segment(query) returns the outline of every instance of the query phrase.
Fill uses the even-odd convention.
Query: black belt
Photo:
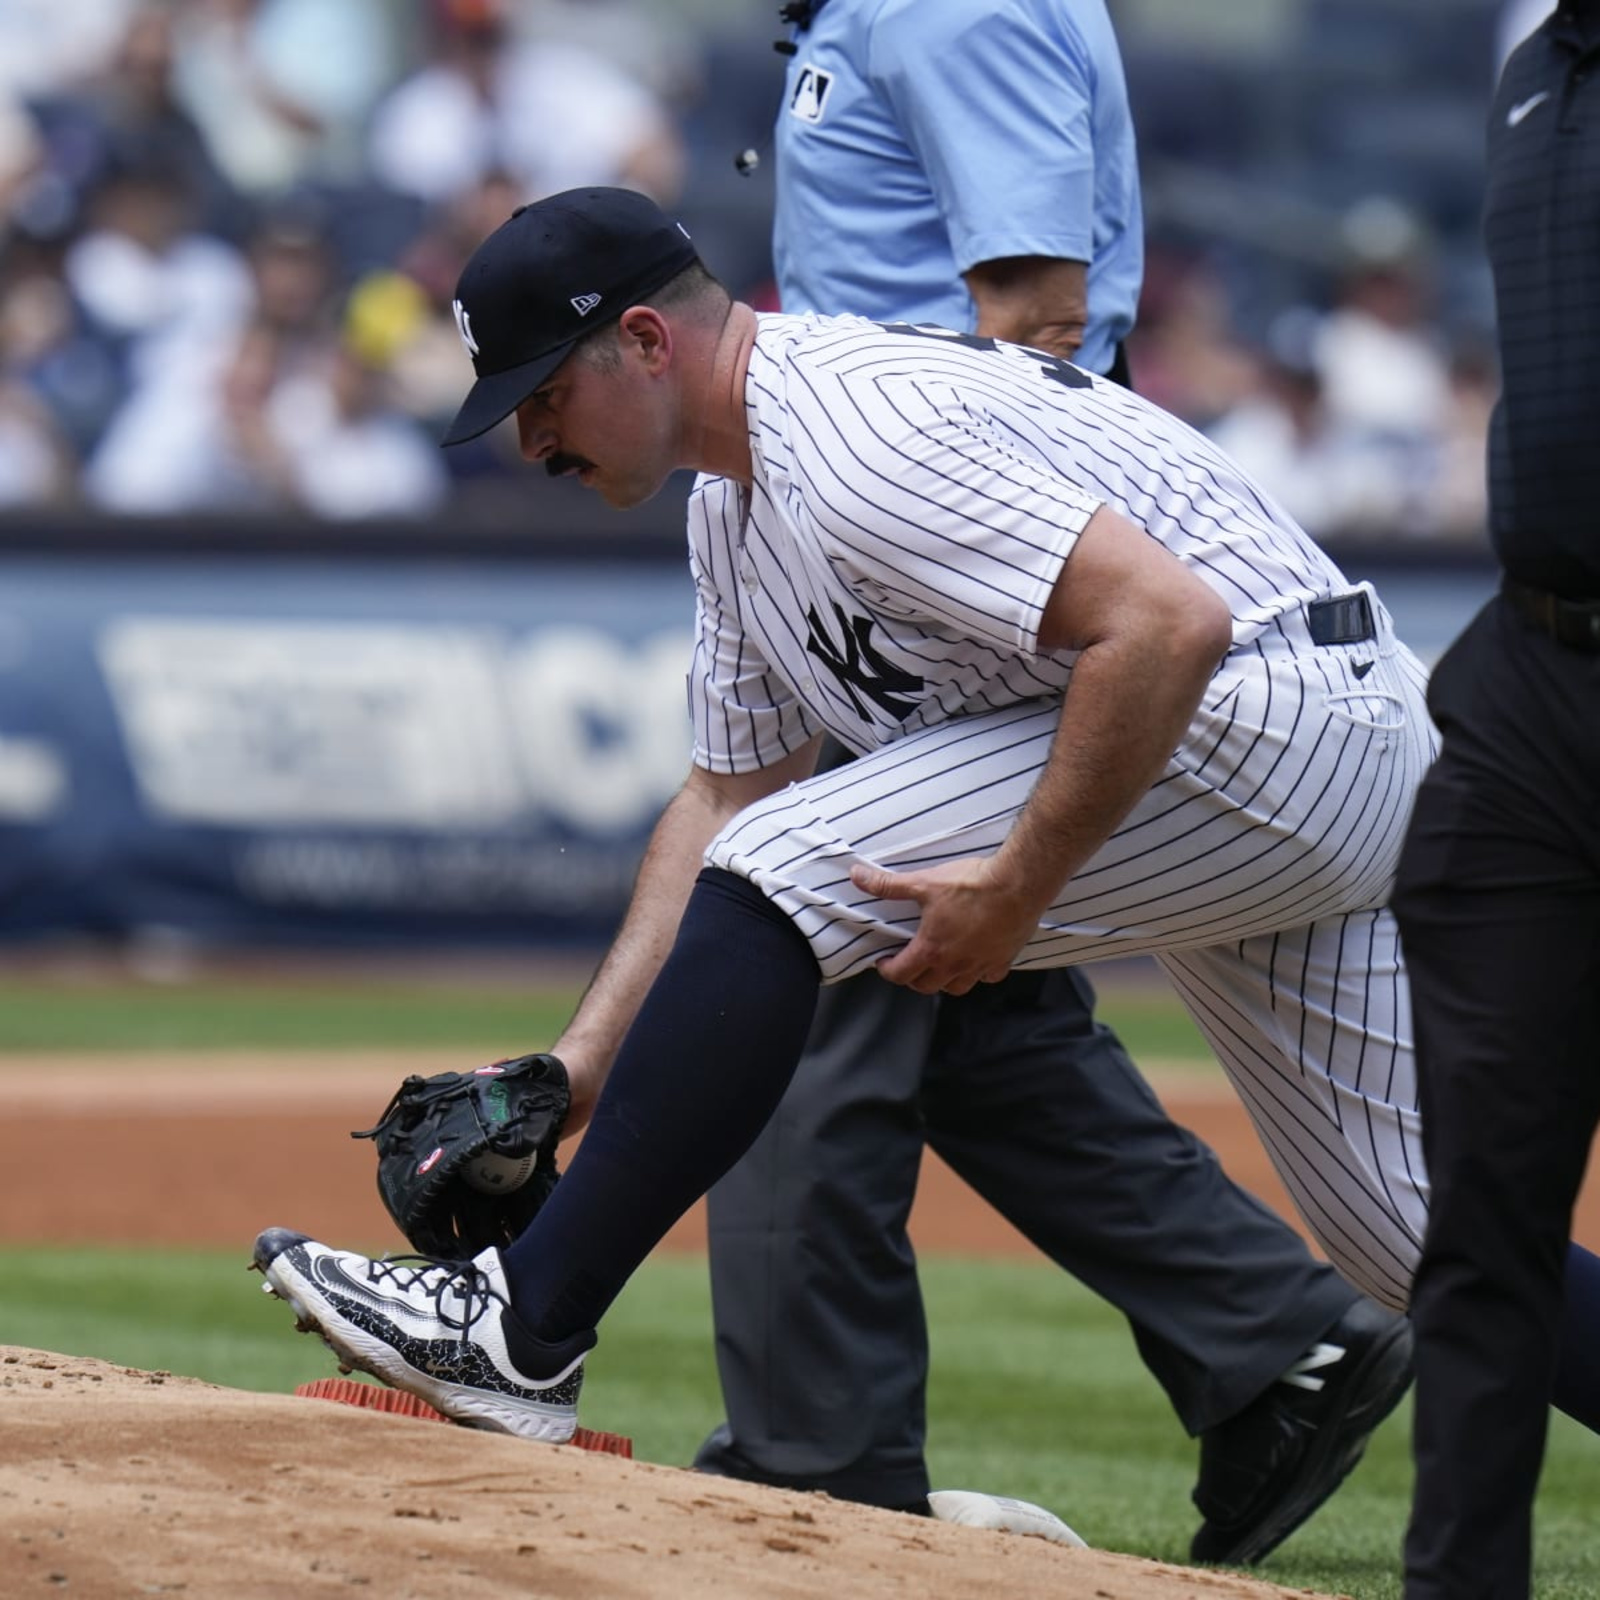
[[[1345,595],[1331,597],[1311,603],[1306,607],[1311,638],[1318,646],[1362,643],[1376,638],[1375,622],[1368,595],[1362,590]]]
[[[1510,605],[1522,618],[1561,644],[1587,654],[1600,654],[1600,600],[1574,601],[1506,579],[1502,582],[1502,592]]]

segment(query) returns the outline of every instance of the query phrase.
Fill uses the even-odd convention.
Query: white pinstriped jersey
[[[1236,651],[1281,638],[1304,644],[1303,603],[1345,585],[1334,563],[1200,435],[1120,386],[1033,351],[926,330],[887,329],[859,318],[761,317],[745,389],[755,475],[747,502],[725,481],[702,479],[690,502],[689,529],[700,621],[690,690],[698,764],[726,773],[766,766],[822,728],[858,752],[957,716],[1063,692],[1074,656],[1037,654],[1036,634],[1044,605],[1079,532],[1101,504],[1127,515],[1208,581],[1231,606]]]
[[[1149,953],[1167,970],[1246,1105],[1283,1180],[1328,1255],[1351,1280],[1389,1305],[1404,1305],[1427,1211],[1408,1002],[1394,919],[1385,905],[1413,794],[1434,752],[1420,669],[1369,592],[1373,628],[1363,639],[1319,647],[1310,637],[1306,603],[1347,587],[1335,565],[1208,442],[1137,396],[1034,352],[845,319],[767,318],[760,324],[746,390],[755,471],[748,497],[721,478],[701,482],[690,504],[691,553],[699,597],[699,636],[690,682],[698,762],[715,772],[743,772],[770,764],[823,728],[862,754],[859,760],[761,799],[734,816],[707,848],[706,863],[746,877],[794,920],[830,982],[864,971],[911,936],[920,915],[914,903],[874,900],[849,875],[860,860],[903,872],[1000,850],[1052,753],[1073,655],[1035,653],[1041,610],[1082,527],[1101,504],[1119,510],[1211,584],[1231,607],[1234,641],[1164,772],[1060,891],[1014,964],[1034,968]]]

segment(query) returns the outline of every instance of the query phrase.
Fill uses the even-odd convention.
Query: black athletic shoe
[[[1273,1550],[1322,1505],[1359,1461],[1374,1430],[1402,1399],[1412,1380],[1412,1335],[1408,1319],[1362,1298],[1296,1364],[1245,1410],[1201,1435],[1200,1475],[1192,1499],[1205,1519],[1191,1543],[1191,1559],[1203,1563],[1249,1566]]]

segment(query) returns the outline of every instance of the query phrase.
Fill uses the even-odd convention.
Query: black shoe
[[[1322,1505],[1359,1461],[1374,1430],[1401,1400],[1412,1380],[1412,1338],[1409,1320],[1362,1298],[1304,1356],[1245,1410],[1201,1435],[1200,1474],[1192,1499],[1205,1519],[1191,1543],[1191,1559],[1202,1563],[1251,1565],[1274,1549]]]

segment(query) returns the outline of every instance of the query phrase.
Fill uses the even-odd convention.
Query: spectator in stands
[[[1317,338],[1314,354],[1332,418],[1364,433],[1424,447],[1440,436],[1450,405],[1448,360],[1433,319],[1436,312],[1432,264],[1422,227],[1409,211],[1377,197],[1356,207],[1345,221],[1346,267],[1335,301]]]
[[[449,484],[436,442],[388,403],[383,350],[369,341],[353,342],[343,331],[310,350],[295,344],[281,327],[257,316],[214,353],[169,371],[133,396],[89,466],[85,482],[91,501],[104,509],[132,515],[177,515],[222,511],[297,513],[332,519],[423,516],[439,506]]]
[[[28,297],[16,294],[13,275],[22,254],[14,237],[0,233],[0,507],[51,503],[64,499],[71,487],[73,464],[67,444],[49,410],[28,381],[28,368],[36,330],[29,327],[31,306]],[[32,119],[0,89],[0,219],[11,219],[15,198],[24,191],[42,166],[43,148]]]
[[[1465,500],[1464,473],[1483,481],[1484,397],[1474,404],[1472,384],[1458,385],[1453,374],[1449,344],[1437,319],[1435,266],[1426,232],[1409,210],[1379,198],[1355,207],[1345,222],[1346,263],[1332,309],[1324,316],[1314,344],[1314,358],[1323,389],[1329,429],[1338,437],[1349,464],[1334,531],[1357,535],[1434,540],[1458,537],[1472,525],[1482,530],[1482,489]]]
[[[20,97],[0,84],[0,244],[12,231],[17,201],[37,179],[43,167],[45,150],[35,120]]]
[[[1486,426],[1494,379],[1483,354],[1464,342],[1451,360],[1443,414],[1429,419],[1427,430],[1401,436],[1336,417],[1327,403],[1323,378],[1313,355],[1323,319],[1303,305],[1281,313],[1270,326],[1255,388],[1205,430],[1315,537],[1348,540],[1366,538],[1463,541],[1484,538]]]
[[[184,515],[203,511],[260,512],[285,509],[290,501],[290,477],[269,425],[267,406],[279,376],[282,341],[277,331],[258,321],[185,352],[185,360],[152,370],[118,414],[85,469],[84,488],[91,505],[122,515]]]
[[[34,407],[42,407],[46,432],[72,465],[79,462],[98,440],[125,393],[122,365],[115,352],[90,324],[65,287],[60,240],[33,235],[13,226],[0,243],[0,382],[29,397],[13,406],[16,415],[39,417]]]
[[[0,88],[30,97],[52,94],[79,84],[100,72],[108,63],[137,0],[5,0],[0,6]]]
[[[236,324],[250,305],[249,275],[236,249],[199,229],[191,148],[180,133],[160,126],[124,134],[101,148],[88,168],[92,179],[79,197],[61,171],[62,150],[46,127],[44,167],[25,184],[11,209],[0,274],[0,321],[5,327],[4,370],[43,403],[72,456],[83,460],[96,448],[111,418],[133,387],[192,340],[203,343]]]
[[[75,464],[48,410],[27,387],[0,377],[0,510],[21,506],[46,506],[65,502],[73,492]]]
[[[184,148],[157,131],[146,138],[124,137],[109,156],[86,204],[85,229],[66,250],[63,269],[70,291],[102,334],[126,353],[131,382],[143,382],[149,366],[179,357],[182,345],[210,342],[239,323],[254,298],[249,270],[239,250],[197,226],[197,198]]]
[[[371,314],[385,316],[392,328],[392,366],[397,404],[441,434],[459,406],[461,342],[452,309],[455,282],[477,244],[507,218],[524,197],[515,179],[503,170],[491,169],[469,188],[432,210],[420,231],[398,259],[392,279],[386,285],[374,280],[365,285],[364,308]],[[446,453],[446,464],[452,471],[460,466],[460,450]],[[484,450],[505,448],[503,441],[485,442]]]
[[[223,172],[236,188],[254,198],[275,199],[309,179],[360,177],[364,159],[362,143],[367,117],[380,95],[392,84],[401,64],[394,6],[381,0],[186,0],[177,37],[174,72],[178,97],[203,132]]]
[[[1259,352],[1256,384],[1206,430],[1210,436],[1315,537],[1341,532],[1361,515],[1359,477],[1353,472],[1357,457],[1348,437],[1332,423],[1312,351],[1318,318],[1308,307],[1283,311],[1269,327],[1264,350]]]
[[[340,338],[325,348],[323,362],[284,379],[273,398],[271,411],[276,441],[286,457],[294,505],[311,515],[336,520],[381,517],[405,518],[429,515],[442,504],[450,483],[437,438],[425,432],[393,405],[391,371],[394,346],[382,324],[349,315]]]
[[[264,215],[245,245],[254,288],[253,316],[277,333],[284,345],[284,362],[292,368],[300,351],[310,354],[323,349],[337,334],[337,303],[341,291],[339,263],[311,217],[290,207]]]
[[[1127,342],[1128,357],[1142,395],[1197,427],[1206,428],[1254,391],[1257,375],[1253,360],[1234,332],[1228,300],[1222,282],[1205,260],[1164,246],[1157,240],[1147,240],[1145,279],[1137,320]]]
[[[173,79],[176,15],[172,6],[156,0],[144,0],[128,13],[126,25],[106,63],[92,75],[33,101],[44,131],[53,170],[80,202],[131,149],[146,151],[158,148],[189,196],[196,228],[233,236],[245,223],[236,192],[217,166],[205,135],[176,97]]]
[[[639,189],[668,204],[676,197],[682,182],[682,142],[675,125],[657,96],[599,56],[569,41],[517,37],[510,24],[508,0],[428,0],[430,58],[378,106],[371,132],[369,158],[374,177],[396,190],[438,204],[467,192],[488,173],[501,169],[513,176],[523,201],[585,183],[614,184]]]
[[[652,90],[669,106],[682,107],[703,92],[704,39],[680,6],[662,6],[653,0],[518,0],[515,25],[522,35],[575,44],[602,56]],[[761,31],[764,39],[771,39],[764,22]]]

